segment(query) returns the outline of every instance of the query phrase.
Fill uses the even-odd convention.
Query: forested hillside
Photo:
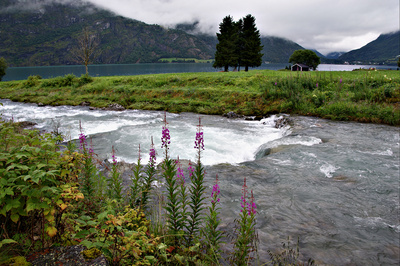
[[[164,28],[158,25],[150,25],[134,20],[125,18],[104,10],[99,9],[90,4],[76,1],[77,4],[56,4],[44,5],[37,9],[24,10],[15,0],[7,0],[0,5],[0,56],[5,57],[10,66],[66,65],[75,64],[70,50],[77,44],[77,38],[84,27],[89,26],[100,36],[100,46],[101,54],[95,63],[133,63],[156,62],[159,58],[168,57],[189,57],[203,59],[209,59],[213,57],[215,47],[200,39],[183,31]]]
[[[100,55],[94,63],[104,64],[121,63],[137,63],[156,62],[161,58],[175,57],[184,58],[210,59],[214,57],[217,40],[216,35],[192,34],[190,25],[173,29],[168,29],[158,25],[149,25],[142,22],[122,17],[79,0],[72,0],[64,4],[43,4],[44,0],[34,0],[27,2],[12,0],[5,0],[0,2],[0,57],[5,57],[10,66],[25,66],[64,65],[77,64],[73,59],[71,51],[77,44],[77,39],[83,28],[89,26],[99,35],[100,39],[99,51],[101,51]],[[263,51],[263,62],[280,63],[286,63],[294,50],[303,48],[291,41],[276,37],[262,37]]]

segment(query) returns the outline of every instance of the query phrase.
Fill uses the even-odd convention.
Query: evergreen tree
[[[249,15],[235,23],[230,15],[224,18],[222,23],[219,26],[221,32],[216,34],[219,42],[216,47],[215,60],[213,67],[218,68],[224,67],[224,71],[228,71],[229,66],[237,68],[240,72],[240,66],[244,66],[247,72],[249,67],[256,67],[261,65],[263,55],[261,52],[263,48],[261,44],[260,34],[255,25],[255,18]]]
[[[241,46],[242,47],[240,57],[240,62],[245,68],[246,73],[249,67],[256,67],[260,66],[262,62],[262,58],[263,54],[261,52],[263,48],[261,44],[260,33],[256,26],[255,22],[255,18],[249,14],[243,20],[243,24],[241,32],[241,36],[240,41],[243,42]]]
[[[7,64],[6,60],[2,57],[0,59],[0,81],[1,81],[3,76],[6,74]]]
[[[217,33],[217,37],[219,42],[216,47],[215,60],[213,67],[215,68],[219,68],[223,67],[227,73],[229,66],[237,66],[238,62],[238,56],[236,47],[238,35],[236,26],[231,16],[226,16],[223,20],[219,25],[220,33]]]

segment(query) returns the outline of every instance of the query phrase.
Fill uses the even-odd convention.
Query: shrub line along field
[[[42,79],[38,76],[30,76],[27,80],[0,82],[0,98],[7,98],[15,101],[41,103],[48,105],[77,105],[88,101],[92,107],[106,107],[111,104],[119,104],[128,109],[161,110],[172,112],[192,112],[204,114],[220,115],[229,112],[250,116],[263,116],[276,113],[284,113],[314,116],[336,120],[380,123],[400,126],[400,88],[400,76],[398,71],[361,70],[348,72],[326,72],[322,71],[300,72],[261,70],[254,70],[247,72],[230,72],[226,73],[216,72],[165,74],[129,76],[96,77],[68,75],[49,79]]]

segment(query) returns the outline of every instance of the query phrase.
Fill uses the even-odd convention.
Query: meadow
[[[364,70],[345,72],[300,72],[261,70],[255,70],[247,72],[231,72],[225,73],[215,72],[167,74],[128,76],[97,77],[68,75],[49,79],[42,79],[38,76],[30,76],[26,81],[12,81],[0,83],[0,98],[7,98],[14,101],[42,103],[46,105],[78,105],[83,102],[89,102],[92,107],[106,107],[110,104],[117,103],[128,109],[163,110],[170,112],[191,112],[205,114],[219,115],[230,112],[248,116],[265,116],[276,113],[283,113],[305,115],[337,120],[381,123],[391,125],[400,125],[399,103],[400,99],[400,79],[398,71],[386,71]]]

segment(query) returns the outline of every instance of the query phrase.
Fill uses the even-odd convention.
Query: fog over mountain
[[[248,14],[255,16],[257,25],[262,35],[284,37],[308,49],[314,49],[324,54],[331,52],[342,51],[347,52],[361,47],[377,38],[380,34],[399,30],[399,0],[393,0],[300,0],[287,0],[283,1],[269,0],[232,0],[228,2],[223,0],[205,0],[199,1],[177,0],[87,0],[93,3],[113,11],[118,14],[152,24],[157,24],[173,28],[177,24],[198,22],[196,26],[197,31],[214,35],[218,30],[218,25],[226,15],[232,15],[236,20]]]

